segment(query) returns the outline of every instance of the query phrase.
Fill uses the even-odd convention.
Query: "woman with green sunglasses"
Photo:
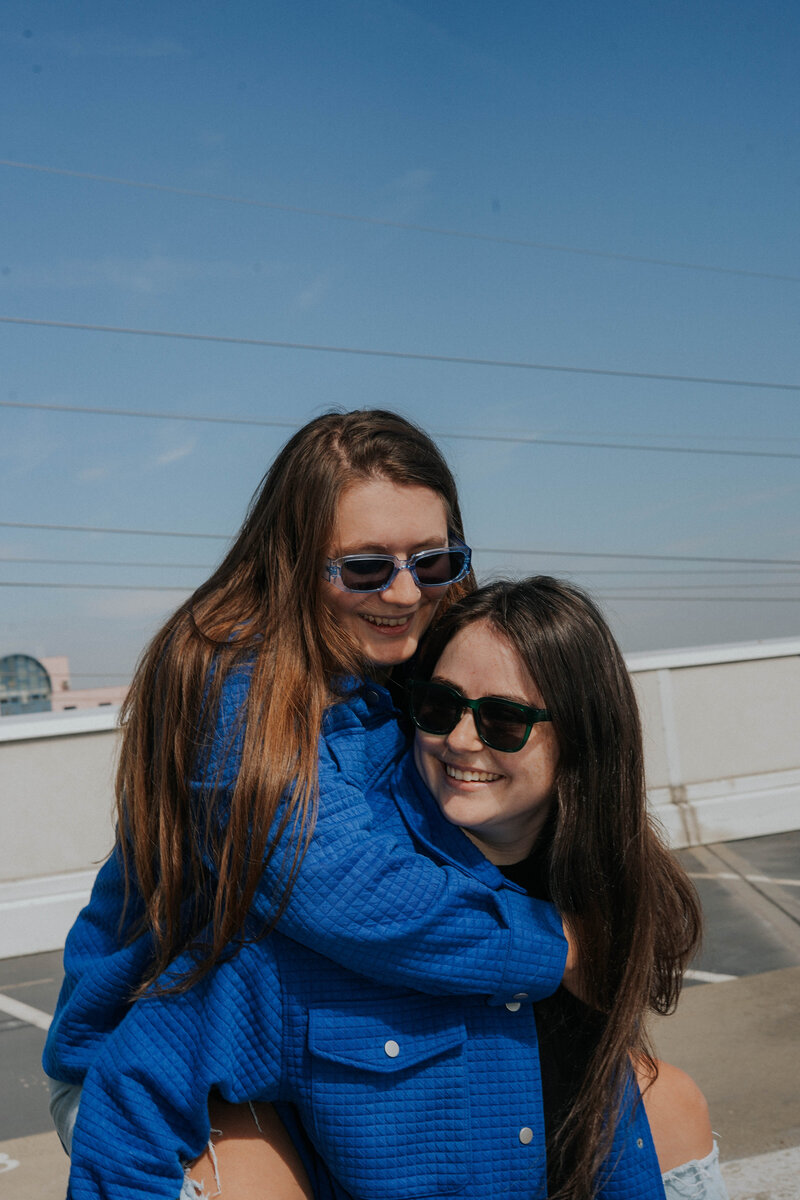
[[[633,690],[618,648],[596,607],[576,588],[545,577],[481,588],[449,608],[422,649],[410,689],[410,711],[418,731],[413,749],[367,795],[376,827],[501,894],[555,900],[575,929],[582,966],[584,1003],[561,989],[548,998],[522,989],[501,1005],[480,996],[434,996],[366,979],[300,947],[279,933],[248,945],[191,991],[143,1000],[119,1027],[89,1073],[71,1197],[170,1196],[181,1180],[181,1154],[200,1151],[210,1084],[234,1101],[291,1100],[300,1119],[314,1197],[330,1200],[394,1200],[455,1194],[466,1200],[556,1197],[573,1200],[723,1200],[725,1194],[702,1096],[686,1075],[652,1059],[644,1029],[648,1010],[667,1011],[676,1001],[684,967],[697,945],[701,920],[693,886],[660,842],[646,811],[640,726]],[[426,909],[426,895],[415,892],[404,899],[406,909]],[[470,941],[473,915],[465,910],[458,937]],[[262,1195],[275,1195],[261,1175]]]

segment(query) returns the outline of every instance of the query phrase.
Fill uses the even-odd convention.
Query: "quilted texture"
[[[384,810],[365,802],[365,791],[395,765],[406,746],[390,696],[382,686],[355,682],[347,700],[328,709],[320,745],[318,814],[315,831],[279,929],[288,936],[345,967],[383,983],[408,987],[433,994],[484,994],[500,1005],[522,989],[534,998],[554,992],[563,972],[566,947],[553,907],[502,890],[448,862],[441,867],[417,852],[403,824],[383,825]],[[134,896],[122,931],[118,928],[125,895],[121,859],[116,851],[101,868],[88,906],[80,914],[68,938],[64,954],[65,978],[44,1053],[44,1070],[54,1078],[80,1083],[103,1043],[122,1018],[152,952],[148,936],[129,941],[130,931],[142,908]],[[214,738],[192,784],[199,806],[204,802],[204,780],[217,779],[223,791],[232,789],[238,769],[250,675],[244,667],[226,679]],[[279,854],[266,867],[252,907],[254,918],[268,919],[279,878]]]
[[[535,1022],[530,1000],[508,1009],[481,996],[431,996],[369,980],[277,934],[245,947],[237,957],[221,965],[189,993],[139,1001],[112,1034],[87,1075],[75,1132],[70,1192],[72,1200],[131,1200],[146,1196],[176,1199],[182,1176],[181,1161],[199,1155],[208,1139],[207,1093],[214,1085],[231,1102],[258,1099],[292,1103],[319,1157],[314,1190],[319,1200],[395,1200],[455,1196],[470,1200],[534,1200],[545,1195],[544,1131]],[[413,840],[421,849],[441,843],[435,859],[500,896],[520,894],[434,807],[409,758],[368,800],[379,826],[400,842]],[[599,1196],[600,1200],[658,1200],[663,1188],[647,1123],[632,1082],[627,1097],[627,1114],[618,1131]]]

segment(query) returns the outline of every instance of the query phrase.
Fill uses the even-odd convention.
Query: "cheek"
[[[328,610],[335,616],[340,618],[350,613],[354,606],[354,595],[341,590],[325,580],[322,585],[322,600]]]

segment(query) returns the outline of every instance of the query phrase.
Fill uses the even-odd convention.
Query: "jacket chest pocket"
[[[459,1190],[468,1181],[470,1158],[470,1126],[464,1024],[441,1000],[416,994],[377,1000],[344,1000],[309,1011],[308,1047],[311,1059],[313,1120],[318,1147],[331,1172],[350,1193],[362,1200],[409,1200],[413,1197],[441,1197]]]

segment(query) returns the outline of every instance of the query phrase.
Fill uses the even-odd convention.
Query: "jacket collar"
[[[506,878],[497,866],[490,862],[460,829],[449,822],[443,817],[434,799],[417,770],[412,749],[407,750],[391,777],[390,786],[392,797],[414,840],[427,855],[435,861],[452,865],[476,878],[494,891],[505,887],[521,892],[525,890]]]

